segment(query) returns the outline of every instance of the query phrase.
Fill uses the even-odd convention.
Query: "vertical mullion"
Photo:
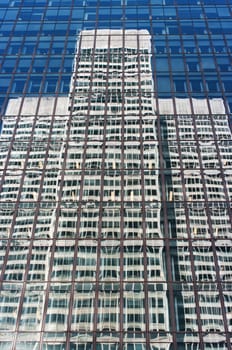
[[[141,80],[141,64],[140,41],[140,37],[142,41],[143,39],[142,35],[141,37],[137,33],[137,51],[138,73],[138,85],[139,115],[139,124],[140,134],[139,138],[140,146],[140,157],[141,165],[140,169],[141,173],[141,193],[142,201],[141,205],[142,223],[142,235],[143,247],[144,281],[144,286],[145,316],[146,340],[146,346],[148,350],[150,346],[149,318],[148,292],[148,282],[147,259],[147,254],[146,225],[145,202],[145,179],[144,170],[145,172],[144,163],[144,157],[143,134],[143,120],[142,103]]]
[[[159,148],[159,161],[160,175],[159,173],[160,183],[161,205],[163,209],[163,223],[164,245],[166,262],[167,278],[166,284],[168,288],[169,314],[171,329],[167,330],[172,334],[172,339],[173,349],[176,350],[178,349],[177,341],[176,328],[175,311],[174,298],[173,283],[172,274],[170,246],[170,241],[168,225],[168,213],[167,209],[166,188],[166,183],[164,171],[164,160],[162,142],[162,124],[164,117],[160,114],[159,107],[158,90],[156,78],[157,73],[155,68],[155,55],[153,43],[155,36],[153,32],[152,9],[152,5],[151,1],[149,6],[150,20],[150,24],[152,41],[152,45],[153,71],[153,79],[155,91],[154,92],[156,108],[157,116],[156,129],[157,133],[157,137]]]
[[[66,350],[70,350],[70,341],[72,329],[72,314],[74,302],[75,288],[75,281],[77,262],[77,255],[79,240],[79,235],[81,216],[82,201],[84,176],[84,167],[85,161],[87,136],[88,124],[88,120],[87,118],[86,123],[85,138],[83,150],[83,157],[81,177],[80,186],[79,198],[76,212],[77,216],[76,233],[74,247],[73,266],[71,284],[69,305],[67,321],[66,347]],[[81,51],[82,35],[79,39],[79,44],[76,52],[75,61],[75,69],[72,74],[73,76],[73,82],[72,91],[70,91],[70,103],[69,107],[70,113],[70,121],[68,125],[69,129],[67,134],[70,135],[71,129],[71,122],[73,114],[75,114],[74,110],[75,90],[79,65],[79,61],[81,56]],[[68,155],[68,148],[69,144],[67,139],[67,146],[65,150],[64,159],[68,160],[67,159]],[[60,193],[64,184],[65,173],[62,178],[62,182],[60,186]]]
[[[162,143],[161,132],[162,128],[161,123],[162,115],[161,117],[158,110],[157,129],[158,143],[160,147],[159,157],[161,166],[160,178],[161,184],[161,200],[163,208],[163,224],[164,222],[163,231],[164,235],[165,255],[166,260],[167,278],[168,295],[171,326],[171,332],[173,339],[173,346],[175,350],[177,350],[176,326],[175,313],[173,287],[172,271],[172,267],[170,247],[170,241],[168,225],[168,213],[167,209],[166,188],[166,183],[163,165],[164,163],[162,147]]]
[[[122,95],[121,118],[121,165],[122,163],[121,172],[121,204],[120,211],[121,215],[120,226],[120,337],[119,350],[123,350],[124,332],[124,326],[123,328],[124,320],[124,265],[123,261],[124,253],[123,255],[124,249],[124,209],[125,205],[124,200],[124,191],[125,161],[124,155],[125,151],[125,76],[124,72],[125,62],[125,27],[122,30]],[[125,8],[123,5],[123,15],[125,12]]]
[[[101,254],[102,232],[102,222],[104,206],[103,200],[104,196],[104,184],[105,170],[106,148],[106,137],[108,117],[110,119],[107,114],[108,106],[108,98],[109,94],[108,87],[109,84],[108,79],[106,79],[106,83],[104,95],[105,96],[104,115],[101,117],[104,117],[104,122],[102,152],[101,175],[100,186],[100,192],[99,215],[98,228],[97,249],[97,253],[96,276],[95,292],[94,309],[94,318],[93,327],[94,331],[93,336],[93,348],[96,348],[97,344],[97,333],[98,329],[97,324],[98,324],[99,308],[99,282],[100,284],[99,278],[101,270],[100,271],[101,263]],[[110,55],[110,48],[111,36],[109,33],[108,37],[107,58],[107,63],[106,78],[110,78],[109,77]]]
[[[160,156],[160,160],[159,164],[161,165],[160,177],[161,181],[161,199],[163,208],[164,238],[165,252],[166,264],[167,276],[168,296],[169,306],[171,331],[173,339],[173,349],[177,350],[178,346],[177,341],[177,329],[175,313],[175,304],[173,284],[172,269],[172,256],[170,244],[171,240],[169,235],[168,216],[168,203],[167,192],[168,186],[165,173],[164,164],[165,164],[163,156],[163,152],[162,147],[163,149],[162,136],[162,127],[164,116],[160,115],[158,108],[157,128],[158,142],[160,147],[160,151],[159,156]],[[170,81],[171,88],[172,102],[174,102],[174,95],[173,80],[171,74],[170,56],[168,56],[169,73]],[[167,34],[165,37],[166,46],[168,47]]]

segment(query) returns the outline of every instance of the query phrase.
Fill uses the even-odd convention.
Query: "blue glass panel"
[[[20,94],[19,95],[23,93],[26,86],[25,79],[19,77],[15,77],[13,81],[12,87],[11,88],[11,92],[14,93]]]
[[[30,79],[28,86],[27,92],[32,93],[38,93],[40,92],[40,88],[42,79],[41,76],[32,76]]]
[[[50,93],[54,94],[55,93],[58,86],[57,84],[58,82],[58,78],[54,78],[51,76],[47,78],[44,83],[43,90],[44,93]]]
[[[185,92],[187,91],[186,87],[186,83],[185,79],[175,79],[173,81],[174,83],[174,87],[176,92]]]
[[[161,57],[163,58],[157,58],[156,61],[156,71],[158,72],[163,71],[167,71],[168,73],[169,69],[168,64],[168,59],[165,57]]]
[[[206,71],[214,71],[216,69],[214,60],[212,56],[202,56],[201,58],[201,62],[202,68]]]
[[[226,34],[232,34],[231,21],[222,21],[221,25],[222,27],[222,32]]]
[[[83,8],[79,7],[80,8],[74,8],[72,11],[71,16],[73,20],[82,20],[84,18],[84,14],[85,12]]]
[[[190,82],[191,89],[193,93],[195,93],[202,92],[203,90],[203,88],[202,81],[198,79],[191,79]]]
[[[231,17],[231,15],[229,9],[230,8],[224,7],[217,7],[217,12],[219,17],[221,18],[226,17],[224,18]]]
[[[2,64],[1,72],[2,71],[4,73],[8,73],[12,72],[15,66],[16,62],[15,58],[7,58],[7,60],[6,58]]]
[[[208,89],[209,92],[215,92],[219,91],[218,81],[215,79],[206,78],[206,82]]]
[[[197,58],[192,57],[194,58],[190,57],[192,56],[189,57],[190,56],[186,57],[186,61],[187,67],[190,73],[191,72],[195,72],[199,71],[199,66]]]
[[[6,12],[4,19],[5,20],[15,20],[17,17],[18,13],[18,9],[8,9]],[[2,17],[0,13],[0,18],[3,18],[3,15]]]
[[[189,8],[178,8],[178,15],[180,19],[190,19],[192,16]]]
[[[5,75],[1,77],[0,82],[0,93],[5,93],[7,90],[10,84],[11,78],[10,76],[5,76]]]
[[[230,78],[222,78],[222,83],[223,81],[225,91],[231,93],[232,91],[232,83]]]
[[[207,18],[217,18],[217,11],[215,7],[205,7],[205,13]]]
[[[158,92],[169,92],[171,91],[170,78],[168,77],[163,76],[161,77],[157,77],[157,84]]]
[[[171,59],[171,63],[172,71],[183,71],[184,69],[184,65],[183,58],[181,57],[175,57]]]
[[[31,62],[31,58],[27,57],[28,58],[22,57],[21,58],[18,63],[17,70],[17,72],[23,73],[28,72],[31,66],[32,60]]]

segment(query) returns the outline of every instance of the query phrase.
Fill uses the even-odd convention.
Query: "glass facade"
[[[232,327],[232,255],[231,248],[232,142],[230,122],[232,101],[231,66],[231,3],[227,0],[184,1],[180,0],[106,0],[49,0],[2,0],[0,5],[1,65],[0,97],[2,109],[0,148],[1,183],[0,188],[0,247],[1,269],[0,296],[0,350],[96,350],[176,350],[231,349]]]

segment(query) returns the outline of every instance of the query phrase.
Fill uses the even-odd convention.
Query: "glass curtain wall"
[[[1,65],[0,96],[2,116],[0,123],[0,169],[1,173],[0,196],[0,247],[1,269],[0,296],[0,350],[64,350],[102,350],[231,349],[232,313],[231,190],[232,143],[230,123],[232,103],[231,66],[231,2],[227,0],[184,1],[180,0],[97,0],[2,0],[0,5]]]

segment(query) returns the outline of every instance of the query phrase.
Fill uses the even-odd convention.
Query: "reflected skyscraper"
[[[159,180],[159,159],[152,82],[150,39],[148,31],[120,31],[100,30],[95,33],[91,31],[83,31],[78,42],[69,97],[60,100],[31,98],[10,101],[4,121],[2,138],[7,143],[14,138],[10,159],[6,159],[10,147],[5,148],[4,158],[6,173],[1,196],[3,211],[7,224],[6,236],[12,240],[4,276],[5,296],[3,300],[6,312],[1,324],[7,331],[13,331],[18,324],[18,331],[34,332],[29,348],[39,346],[42,328],[51,337],[47,347],[67,341],[64,333],[68,330],[70,348],[117,349],[122,343],[125,349],[131,349],[135,341],[143,349],[151,342],[162,342],[165,349],[170,347],[168,294],[166,280],[164,243],[160,217],[161,203]],[[12,290],[11,280],[18,281],[18,290]],[[21,107],[21,111],[15,120],[15,114]],[[21,302],[22,306],[21,314],[18,309]],[[55,108],[55,117],[50,121]],[[8,311],[14,311],[9,318]],[[15,184],[9,191],[10,183]]]
[[[181,41],[167,45],[158,36],[172,30],[171,24],[157,36],[154,44],[154,33],[145,29],[107,29],[98,29],[97,20],[95,29],[84,28],[79,33],[69,64],[64,64],[64,73],[72,66],[68,94],[58,95],[58,86],[64,88],[64,82],[60,76],[56,85],[56,94],[49,93],[55,78],[53,74],[48,81],[44,77],[37,94],[36,79],[28,78],[21,96],[10,96],[2,123],[0,161],[2,180],[0,189],[1,231],[1,259],[2,263],[0,305],[0,350],[30,349],[37,350],[105,350],[230,349],[232,320],[231,271],[231,131],[228,119],[228,106],[220,96],[189,95],[192,88],[200,89],[201,85],[194,75],[191,84],[187,78],[188,70],[197,70],[196,62],[185,56],[193,47]],[[162,72],[167,68],[180,71],[179,55],[171,61],[165,60],[168,49],[175,55],[181,48],[186,72],[186,83],[173,73],[172,97],[161,93],[170,86]],[[38,45],[41,62],[33,58],[29,72],[33,75],[44,61],[42,57],[48,48]],[[18,73],[23,74],[26,57],[22,58],[17,59]],[[201,59],[201,69],[211,69],[213,61]],[[157,4],[150,11],[149,21],[159,13]],[[91,0],[87,13],[81,16],[91,23]],[[185,94],[173,94],[174,86],[186,89]],[[45,67],[52,75],[54,66],[47,61]],[[172,20],[172,12],[164,6],[165,12]],[[141,19],[149,6],[141,8]],[[18,82],[11,86],[17,93]],[[96,15],[100,22],[102,14],[100,10]],[[49,95],[43,96],[41,85]],[[207,86],[215,86],[212,78]],[[106,11],[106,5],[102,4],[102,12]]]

